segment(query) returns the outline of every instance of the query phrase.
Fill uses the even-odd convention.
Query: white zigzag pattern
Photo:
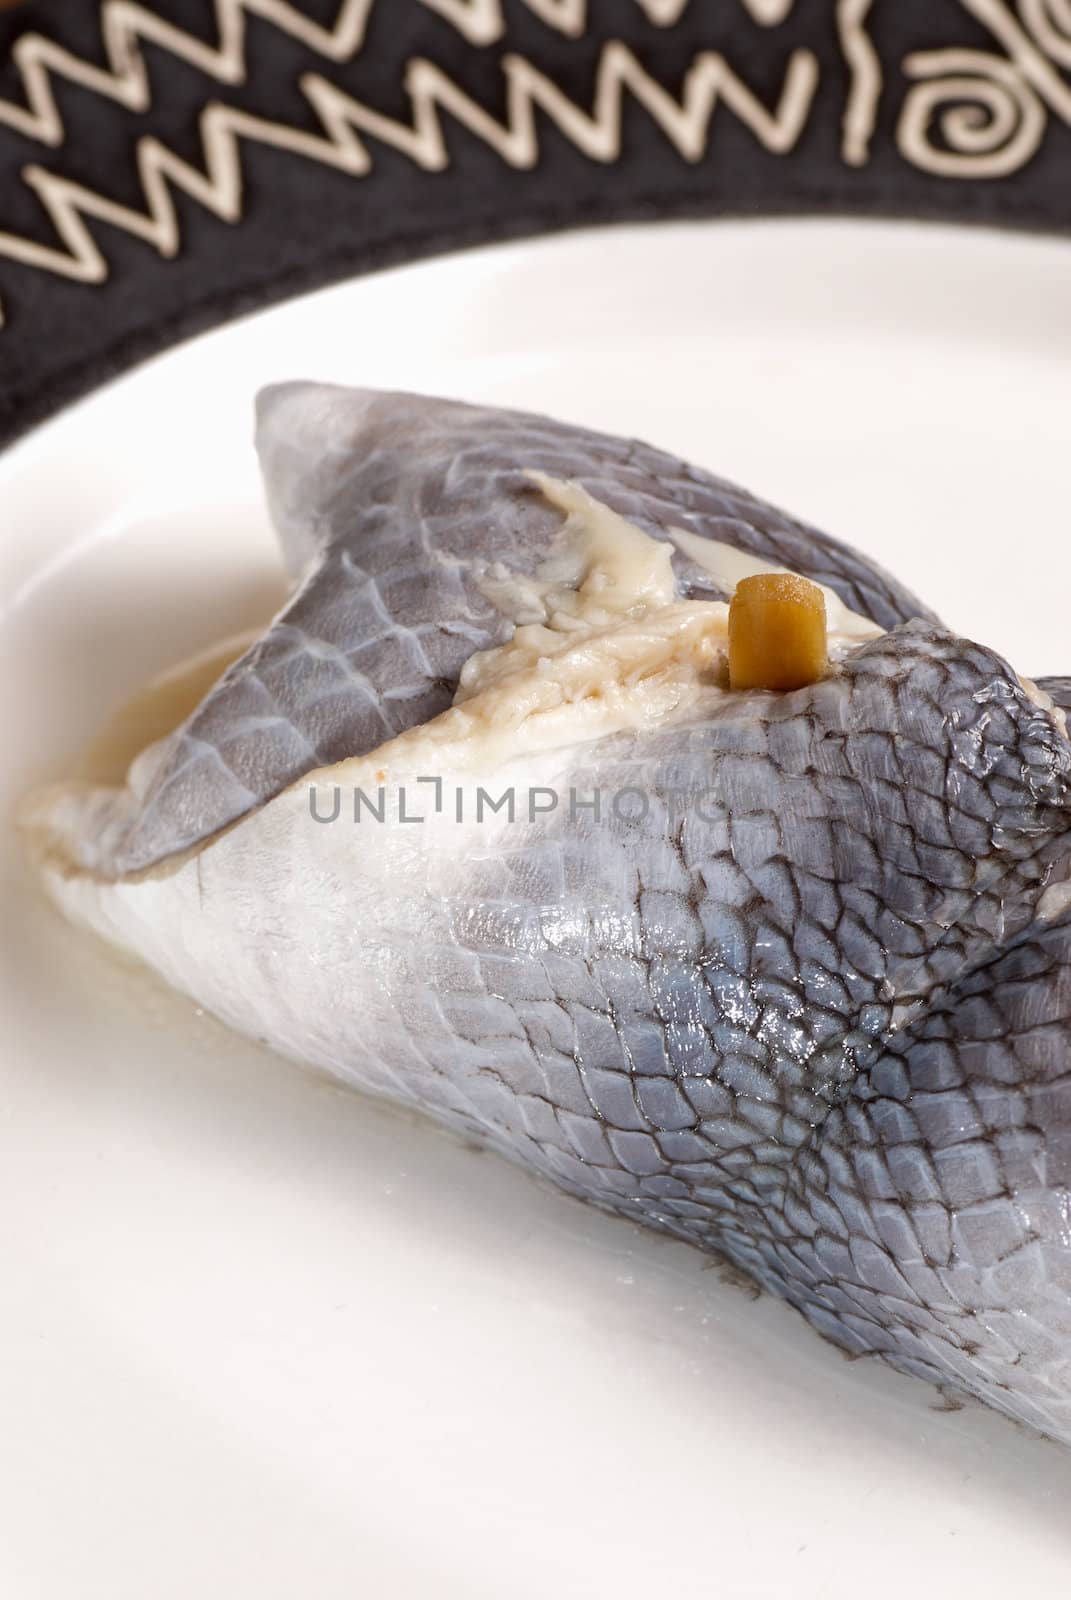
[[[806,122],[818,83],[818,60],[806,49],[791,52],[777,108],[769,111],[715,51],[698,52],[685,76],[679,101],[651,77],[626,45],[610,40],[600,54],[592,112],[576,105],[526,58],[510,53],[500,62],[507,86],[507,119],[501,124],[428,59],[414,58],[407,64],[405,84],[412,106],[412,124],[395,121],[356,100],[318,74],[303,74],[299,85],[324,130],[324,137],[243,112],[214,100],[199,116],[205,168],[193,167],[150,134],[138,141],[136,160],[147,208],[140,212],[34,163],[23,169],[24,180],[38,197],[63,248],[43,245],[16,234],[0,232],[0,256],[86,284],[105,282],[110,268],[85,220],[93,217],[145,241],[166,258],[178,253],[181,237],[172,189],[180,190],[227,223],[241,220],[243,191],[240,140],[266,144],[359,177],[374,165],[361,133],[399,150],[424,170],[441,171],[450,163],[440,112],[446,112],[515,168],[532,168],[539,158],[537,111],[544,113],[591,161],[614,162],[621,154],[623,107],[626,90],[640,103],[686,161],[696,162],[705,154],[711,118],[718,102],[724,102],[769,150],[783,154],[794,146]],[[39,35],[24,35],[14,49],[26,89],[25,108],[0,101],[0,121],[52,147],[61,145],[66,134],[49,75],[60,75],[137,112],[151,105],[151,87],[138,40],[164,47],[219,82],[236,86],[245,80],[245,22],[248,14],[273,23],[328,60],[344,63],[361,49],[374,0],[344,0],[333,27],[322,28],[284,0],[216,0],[219,46],[211,46],[176,29],[136,0],[106,0],[101,16],[110,72],[87,64]],[[472,0],[422,0],[445,12]],[[662,0],[641,0],[647,5],[669,12]],[[563,0],[539,0],[540,7],[561,6]]]
[[[214,47],[167,22],[137,0],[105,0],[101,8],[102,41],[109,68],[103,69],[88,63],[42,35],[31,32],[18,38],[10,55],[21,76],[27,99],[24,108],[0,99],[0,122],[30,138],[58,148],[64,141],[65,129],[52,87],[52,77],[63,78],[132,111],[143,112],[152,106],[152,89],[140,42],[156,45],[219,83],[238,86],[246,81],[246,18],[254,15],[280,29],[325,58],[341,63],[350,59],[361,49],[374,0],[343,0],[333,27],[323,28],[286,0],[214,0],[219,44]]]
[[[505,29],[501,0],[420,0],[424,5],[445,17],[472,43],[481,45],[496,42],[503,36]],[[526,7],[549,25],[570,37],[581,37],[586,30],[588,14],[587,0],[525,0]],[[774,26],[785,20],[793,9],[796,0],[743,0],[743,4],[754,20],[764,26]],[[689,7],[690,0],[636,0],[652,24],[668,27],[674,25]]]
[[[286,0],[214,0],[219,44],[214,47],[170,24],[137,0],[104,0],[101,10],[102,41],[109,68],[96,68],[41,34],[27,33],[16,41],[11,58],[20,73],[26,93],[25,108],[0,99],[0,122],[35,140],[58,147],[66,134],[50,79],[59,76],[139,112],[151,106],[151,88],[140,42],[155,44],[221,83],[236,85],[246,80],[245,31],[247,16],[260,17],[328,59],[344,62],[360,52],[374,0],[344,0],[333,27],[323,28]],[[417,0],[423,6],[443,16],[473,44],[484,45],[501,40],[506,26],[500,0]],[[581,37],[587,28],[588,0],[525,0],[525,4],[545,22],[571,37]],[[635,0],[656,26],[673,26],[687,8],[691,0]],[[752,17],[766,27],[785,20],[795,0],[742,0]]]

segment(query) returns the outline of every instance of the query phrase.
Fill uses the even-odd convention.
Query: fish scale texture
[[[389,1046],[403,1094],[524,1161],[576,1194],[725,1255],[849,1350],[879,1352],[907,1371],[964,1389],[1047,1432],[1071,1440],[1071,1063],[1068,923],[1036,924],[1037,895],[1066,846],[1069,749],[995,655],[918,622],[864,647],[834,681],[782,697],[737,697],[694,728],[605,740],[568,774],[579,794],[647,793],[651,803],[643,823],[553,824],[471,866],[471,904],[443,906],[418,949],[393,965],[404,1031]]]
[[[745,492],[648,446],[581,430],[542,418],[402,395],[357,393],[289,384],[262,396],[259,445],[285,552],[301,586],[271,628],[235,666],[182,730],[160,752],[142,805],[115,853],[117,871],[138,871],[231,823],[310,770],[370,749],[449,707],[460,668],[471,654],[504,641],[510,627],[481,587],[489,568],[499,562],[513,574],[532,575],[560,521],[525,474],[529,469],[572,480],[660,540],[673,525],[728,543],[828,584],[853,608],[885,626],[929,612],[871,563]],[[693,562],[678,556],[683,592],[692,597],[725,597]]]
[[[164,750],[122,849],[136,863],[205,836],[310,767],[373,745],[443,706],[462,661],[506,632],[479,586],[490,560],[531,573],[560,522],[521,474],[529,466],[572,478],[655,535],[681,524],[817,578],[890,630],[852,650],[827,679],[789,694],[726,693],[685,721],[578,746],[560,756],[556,787],[602,804],[492,827],[460,848],[443,818],[425,841],[311,826],[278,837],[304,852],[299,870],[283,860],[267,897],[241,841],[256,816],[204,850],[196,916],[216,916],[227,971],[140,906],[169,884],[120,886],[120,909],[96,920],[137,948],[141,934],[161,970],[232,1023],[367,1089],[419,1107],[587,1200],[716,1252],[786,1299],[841,1346],[970,1393],[1057,1438],[1071,1443],[1071,916],[1043,896],[1068,876],[1071,752],[1063,727],[996,653],[953,635],[867,562],[745,495],[647,448],[536,420],[423,400],[296,386],[268,392],[259,440],[273,512],[300,589],[290,607]],[[361,895],[361,877],[402,846],[417,852],[383,868],[386,891]],[[677,558],[685,593],[711,593],[705,572]]]

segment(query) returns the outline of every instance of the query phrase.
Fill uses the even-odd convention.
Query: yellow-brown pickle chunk
[[[820,587],[806,579],[790,573],[770,572],[747,577],[738,583],[729,608],[729,673],[731,689],[791,690],[810,684],[822,677],[828,665],[825,599]]]

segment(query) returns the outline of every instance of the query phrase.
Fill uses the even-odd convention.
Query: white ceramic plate
[[[426,1127],[284,1066],[67,928],[37,897],[4,825],[0,1063],[0,1593],[18,1600],[423,1596],[893,1596],[1064,1593],[1071,1564],[1071,1455],[974,1406],[946,1412],[936,1394],[869,1361],[849,1363],[779,1303],[751,1299],[697,1254],[592,1212]],[[295,375],[414,388],[539,409],[651,439],[750,485],[880,557],[960,628],[1006,651],[1026,673],[1069,670],[1067,478],[1071,399],[1071,248],[1054,242],[887,225],[767,223],[627,229],[493,249],[393,272],[291,303],[176,350],[69,411],[0,459],[0,691],[4,695],[3,804],[61,761],[148,674],[271,611],[282,585],[249,445],[251,394],[262,381]]]

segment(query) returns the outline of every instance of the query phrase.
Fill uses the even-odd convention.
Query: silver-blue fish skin
[[[1043,894],[1068,874],[1071,751],[1062,725],[996,653],[955,635],[874,566],[750,496],[645,446],[519,415],[409,397],[291,385],[262,398],[259,442],[271,504],[299,588],[287,609],[174,738],[114,866],[138,871],[215,834],[310,769],[365,750],[446,707],[463,660],[509,633],[480,586],[490,562],[531,573],[561,520],[523,475],[532,468],[574,480],[658,538],[680,525],[820,580],[889,631],[852,651],[832,676],[794,693],[725,695],[711,711],[655,732],[618,734],[572,752],[568,781],[581,795],[642,792],[647,812],[557,813],[500,834],[495,849],[472,862],[464,897],[420,908],[424,938],[413,945],[411,906],[384,907],[376,936],[390,947],[391,1001],[406,1026],[389,1044],[353,1023],[353,1074],[465,1131],[581,1197],[725,1256],[849,1351],[880,1353],[899,1368],[967,1392],[1071,1444],[1071,917]],[[677,557],[684,594],[712,594],[708,575]]]
[[[576,482],[650,534],[664,540],[673,526],[728,543],[829,584],[848,604],[883,626],[931,613],[875,565],[740,489],[644,444],[594,433],[539,417],[405,395],[292,384],[269,389],[260,397],[258,440],[273,516],[297,591],[280,615],[171,742],[113,863],[120,872],[138,871],[234,822],[311,769],[369,749],[450,706],[458,673],[470,655],[507,639],[511,626],[487,596],[483,577],[495,564],[527,576],[541,563],[561,519],[526,474],[530,469]],[[706,573],[683,555],[675,556],[683,594],[725,598]]]

